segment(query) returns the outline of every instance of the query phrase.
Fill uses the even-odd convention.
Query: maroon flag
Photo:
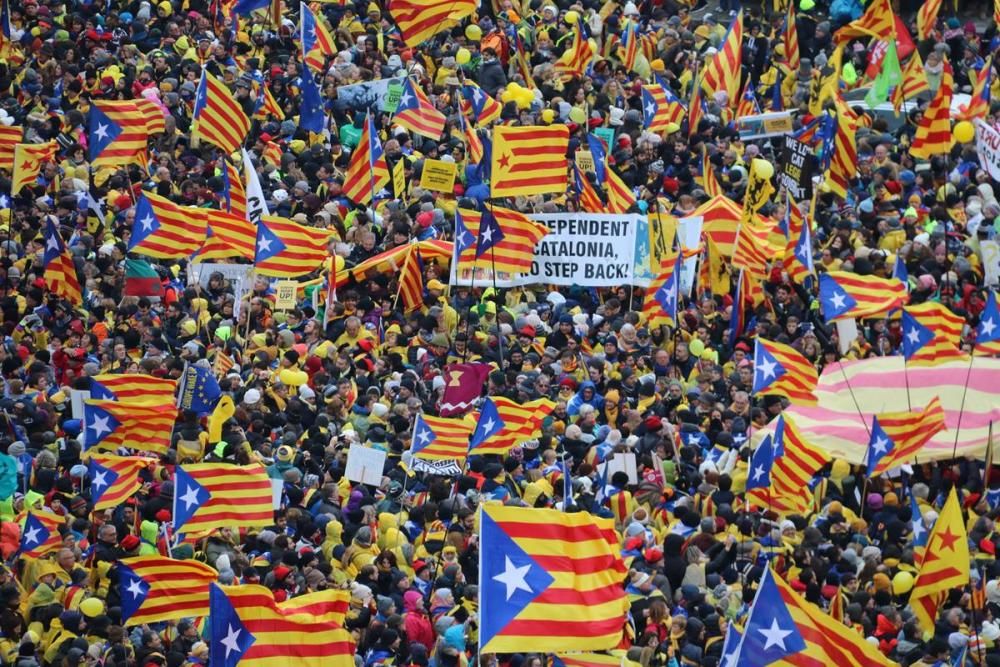
[[[439,409],[440,416],[445,417],[459,416],[468,411],[480,396],[485,382],[490,372],[490,366],[483,363],[463,363],[447,365],[444,372],[445,384],[445,390]]]

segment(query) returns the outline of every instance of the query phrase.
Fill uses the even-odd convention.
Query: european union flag
[[[765,667],[789,655],[805,650],[807,645],[798,628],[773,579],[774,573],[769,566],[765,571],[750,611],[740,644],[735,656],[729,659],[728,665],[743,667]]]
[[[299,127],[316,134],[323,132],[326,120],[323,101],[319,87],[309,69],[303,66],[302,86],[301,90],[302,94]]]
[[[222,394],[221,389],[211,369],[198,365],[190,365],[185,369],[181,382],[179,406],[182,410],[192,410],[200,416],[205,416],[211,413]]]

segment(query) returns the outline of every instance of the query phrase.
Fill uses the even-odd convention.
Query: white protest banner
[[[455,459],[437,460],[427,460],[414,457],[410,464],[410,468],[415,472],[423,472],[437,476],[448,477],[454,477],[462,474],[463,468],[459,461]]]
[[[371,485],[378,486],[381,482],[387,452],[381,450],[365,447],[361,445],[351,445],[349,451],[344,474],[349,480]]]
[[[976,147],[980,162],[983,168],[989,173],[990,177],[996,180],[1000,180],[1000,131],[988,125],[978,117],[975,121],[976,135]]]
[[[271,479],[272,495],[272,505],[274,510],[281,510],[282,499],[284,490],[284,480],[280,479]]]
[[[246,216],[248,220],[256,225],[263,215],[269,215],[269,211],[267,206],[265,197],[256,171],[253,166],[251,157],[244,147],[242,150],[244,169],[244,177],[246,181],[246,189],[247,201]]]
[[[682,218],[678,220],[677,235],[682,247],[686,249],[694,249],[699,247],[704,219],[700,216]],[[697,272],[698,257],[694,256],[684,260],[681,265],[681,271],[679,287],[684,295],[690,297]]]
[[[642,216],[631,214],[622,215],[579,212],[567,212],[551,214],[536,214],[529,217],[548,226],[550,231],[536,246],[531,272],[521,275],[497,273],[496,284],[499,288],[541,283],[566,286],[597,287],[612,287],[633,283],[636,235]],[[471,272],[464,270],[460,272],[453,271],[452,284],[469,285],[473,283]],[[493,285],[493,277],[490,271],[477,271],[474,278],[475,285]]]

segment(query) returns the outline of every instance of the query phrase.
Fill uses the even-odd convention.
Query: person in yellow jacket
[[[345,551],[341,561],[349,577],[353,578],[357,576],[363,566],[373,564],[376,557],[380,552],[377,546],[373,544],[371,529],[367,526],[363,526],[358,529],[352,542]]]

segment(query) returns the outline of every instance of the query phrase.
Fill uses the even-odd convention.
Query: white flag
[[[254,167],[250,156],[244,147],[242,151],[244,171],[244,176],[246,180],[247,203],[246,214],[248,220],[256,225],[259,221],[262,215],[270,215],[266,202],[262,188],[256,171]]]

